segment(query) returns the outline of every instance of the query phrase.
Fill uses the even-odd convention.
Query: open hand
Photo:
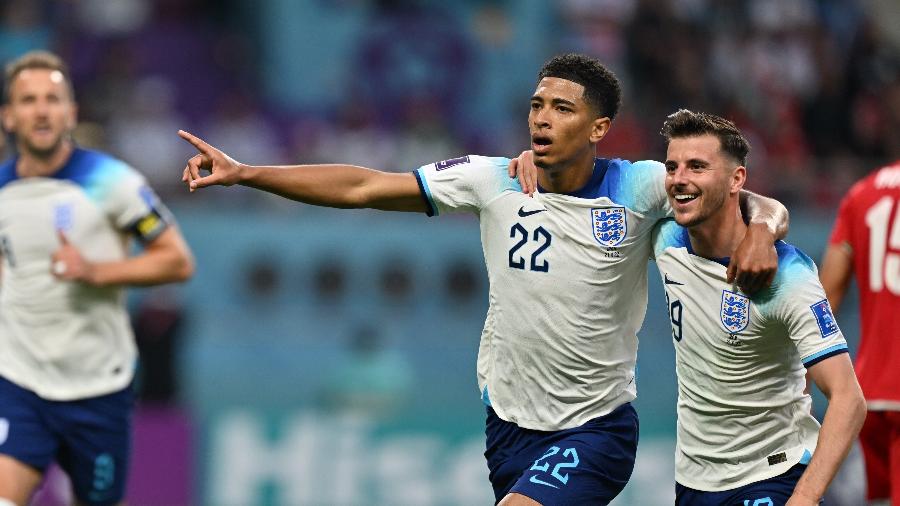
[[[537,188],[537,169],[533,162],[533,151],[524,151],[516,158],[511,160],[508,167],[508,173],[510,178],[517,177],[522,188],[523,193],[533,196]]]
[[[204,187],[214,185],[230,186],[240,182],[242,173],[243,165],[238,162],[220,150],[210,145],[198,137],[183,130],[179,130],[178,134],[196,148],[200,153],[189,159],[183,173],[182,181],[187,183],[191,192]],[[201,171],[211,172],[206,176],[201,178]]]

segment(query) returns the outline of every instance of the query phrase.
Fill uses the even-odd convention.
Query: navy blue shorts
[[[765,480],[753,483],[734,489],[717,492],[707,492],[691,489],[676,483],[676,506],[784,506],[792,494],[796,485],[808,465],[802,464],[797,464],[781,475]]]
[[[497,503],[510,492],[522,494],[539,502],[544,506],[567,505],[605,505],[620,493],[632,474],[638,442],[638,416],[629,402],[607,415],[590,420],[582,426],[564,430],[547,432],[521,428],[498,417],[492,408],[487,408],[485,455],[489,470],[489,476]]]
[[[124,496],[130,448],[131,415],[133,404],[132,387],[108,395],[73,401],[48,401],[0,376],[0,452],[44,472],[55,459],[69,477],[78,500],[89,505],[110,505],[120,502]]]

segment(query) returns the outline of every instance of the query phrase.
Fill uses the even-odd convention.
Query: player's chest
[[[49,179],[34,179],[14,182],[0,189],[0,239],[6,243],[15,245],[20,252],[26,253],[31,250],[36,250],[42,254],[47,250],[57,248],[59,243],[58,232],[62,232],[71,238],[93,235],[99,229],[108,228],[108,221],[102,211],[77,185],[64,181]]]
[[[551,272],[557,267],[567,269],[583,269],[589,273],[608,265],[626,262],[646,262],[649,252],[649,240],[652,221],[607,199],[590,200],[556,200],[538,197],[534,198],[515,195],[499,200],[481,212],[482,239],[487,255],[495,262],[505,263],[508,267],[525,271]]]
[[[784,345],[783,336],[773,327],[774,323],[763,314],[755,302],[740,290],[725,282],[725,268],[688,266],[675,262],[668,262],[661,256],[657,262],[663,282],[666,300],[666,315],[671,327],[671,337],[678,352],[703,357],[738,357],[762,354]]]

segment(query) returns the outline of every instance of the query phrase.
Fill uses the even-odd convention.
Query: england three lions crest
[[[606,207],[604,208],[591,208],[592,217],[593,233],[595,238],[601,245],[608,246],[616,246],[622,243],[626,236],[627,230],[626,212],[624,207]]]
[[[723,289],[720,313],[721,320],[726,330],[731,333],[736,333],[745,329],[749,322],[749,311],[750,301],[748,297]]]

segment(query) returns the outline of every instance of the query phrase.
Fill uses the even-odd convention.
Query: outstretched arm
[[[314,205],[341,208],[369,208],[398,211],[425,212],[427,208],[415,177],[412,173],[400,174],[382,172],[362,167],[347,165],[304,165],[277,167],[271,166],[250,166],[242,164],[188,132],[179,131],[179,135],[193,145],[200,153],[190,159],[184,170],[182,180],[188,184],[191,191],[214,185],[230,186],[238,184],[262,190],[290,199]],[[209,175],[201,178],[201,171],[209,171]]]
[[[852,258],[852,251],[848,243],[830,244],[825,253],[819,273],[820,279],[832,310],[837,313],[845,295],[853,272]]]
[[[788,230],[789,214],[786,208],[776,200],[743,190],[740,194],[742,211],[749,221],[745,238],[733,253],[727,272],[728,283],[736,283],[745,293],[753,293],[770,285],[774,279],[777,269],[778,258],[774,246],[774,242],[785,237]]]
[[[791,506],[810,505],[818,505],[826,490],[847,455],[863,424],[866,414],[866,404],[859,386],[848,354],[844,353],[823,360],[809,368],[808,374],[827,398],[829,402],[819,434],[815,452],[807,468],[799,480],[787,505]]]

